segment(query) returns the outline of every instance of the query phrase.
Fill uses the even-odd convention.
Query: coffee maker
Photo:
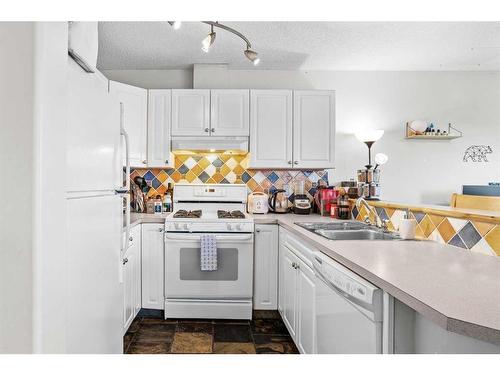
[[[311,210],[311,203],[309,199],[305,193],[305,181],[296,181],[294,188],[294,194],[293,207],[292,209],[295,214],[310,214]]]

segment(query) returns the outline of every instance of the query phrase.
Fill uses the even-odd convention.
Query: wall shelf
[[[412,128],[411,127],[409,122],[407,122],[405,132],[405,139],[409,139],[432,140],[451,140],[463,137],[463,133],[459,130],[455,128],[451,124],[448,124],[448,130],[447,135],[427,135],[421,134]]]

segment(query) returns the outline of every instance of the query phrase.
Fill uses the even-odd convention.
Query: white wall
[[[0,169],[2,173],[2,182],[0,186],[0,194],[2,201],[0,212],[0,353],[26,353],[32,351],[32,253],[33,227],[31,221],[32,210],[33,176],[33,51],[34,42],[33,23],[10,23],[0,22]]]
[[[209,69],[195,69],[193,87],[186,81],[186,88],[249,88],[270,89],[277,88],[300,89],[327,89],[336,90],[337,122],[336,167],[334,181],[356,177],[354,171],[367,163],[366,146],[358,142],[352,134],[359,128],[368,127],[384,129],[386,133],[382,139],[374,145],[373,152],[385,152],[391,160],[382,169],[382,199],[411,203],[448,204],[451,193],[460,192],[462,184],[484,184],[491,181],[500,181],[500,72],[349,72],[313,71],[228,70],[224,74],[217,65],[212,75]],[[414,119],[429,120],[443,128],[450,122],[465,133],[463,138],[451,141],[409,141],[404,139],[404,122]],[[462,163],[462,156],[464,151],[469,145],[492,145],[494,153],[489,155],[490,163]],[[144,72],[134,74],[130,82],[146,88],[156,74],[163,88],[175,87],[180,81],[179,76],[170,84],[165,73],[153,73],[149,70],[148,81],[136,79]],[[120,77],[124,83],[128,73],[124,72]],[[117,71],[107,72],[111,76],[119,76]],[[190,71],[184,71],[180,76],[185,77]]]

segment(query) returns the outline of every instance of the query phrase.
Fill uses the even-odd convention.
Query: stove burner
[[[202,215],[202,211],[200,210],[186,211],[188,210],[178,210],[178,211],[174,213],[173,217],[176,218],[200,218]]]
[[[225,218],[232,219],[241,219],[245,218],[245,214],[238,210],[234,211],[230,211],[218,210],[217,213],[219,219],[227,219]]]

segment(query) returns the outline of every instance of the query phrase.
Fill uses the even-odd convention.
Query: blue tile
[[[279,177],[275,172],[271,172],[267,177],[267,179],[273,183],[274,184],[279,178]]]
[[[317,189],[316,188],[312,188],[308,191],[311,196],[312,196],[313,198],[316,193]]]
[[[425,213],[419,212],[413,212],[413,214],[418,223],[420,223],[423,219],[425,217]]]
[[[450,245],[462,248],[467,249],[466,245],[464,243],[458,234],[457,234],[447,243]]]
[[[204,171],[197,177],[204,183],[208,180],[210,176]]]
[[[218,159],[215,159],[212,163],[216,168],[220,168],[224,163],[220,158],[216,158]]]
[[[156,177],[152,180],[151,184],[153,187],[153,188],[157,189],[160,185],[161,187],[161,183]]]
[[[376,211],[379,216],[381,220],[389,220],[389,218],[384,208],[382,207],[376,207]]]
[[[178,169],[178,171],[182,174],[186,174],[189,170],[189,169],[186,165],[182,164]]]
[[[171,176],[175,171],[176,170],[172,168],[170,169],[165,170],[165,171],[167,174],[167,175]]]
[[[223,178],[220,182],[222,184],[229,184],[230,183],[227,179]]]
[[[459,234],[461,238],[467,247],[469,249],[470,249],[480,241],[482,237],[481,236],[474,227],[470,221],[459,231]]]
[[[244,183],[247,183],[251,178],[251,176],[245,171],[242,175],[242,177],[241,178]]]
[[[307,177],[309,177],[312,173],[312,171],[302,171],[303,174]]]
[[[352,210],[352,215],[354,219],[356,219],[359,213],[359,212],[356,206],[354,206]]]
[[[145,180],[150,181],[152,181],[155,177],[155,175],[150,171],[149,171],[143,176]]]
[[[275,192],[277,189],[275,186],[271,186],[269,189],[269,193],[271,194]]]

